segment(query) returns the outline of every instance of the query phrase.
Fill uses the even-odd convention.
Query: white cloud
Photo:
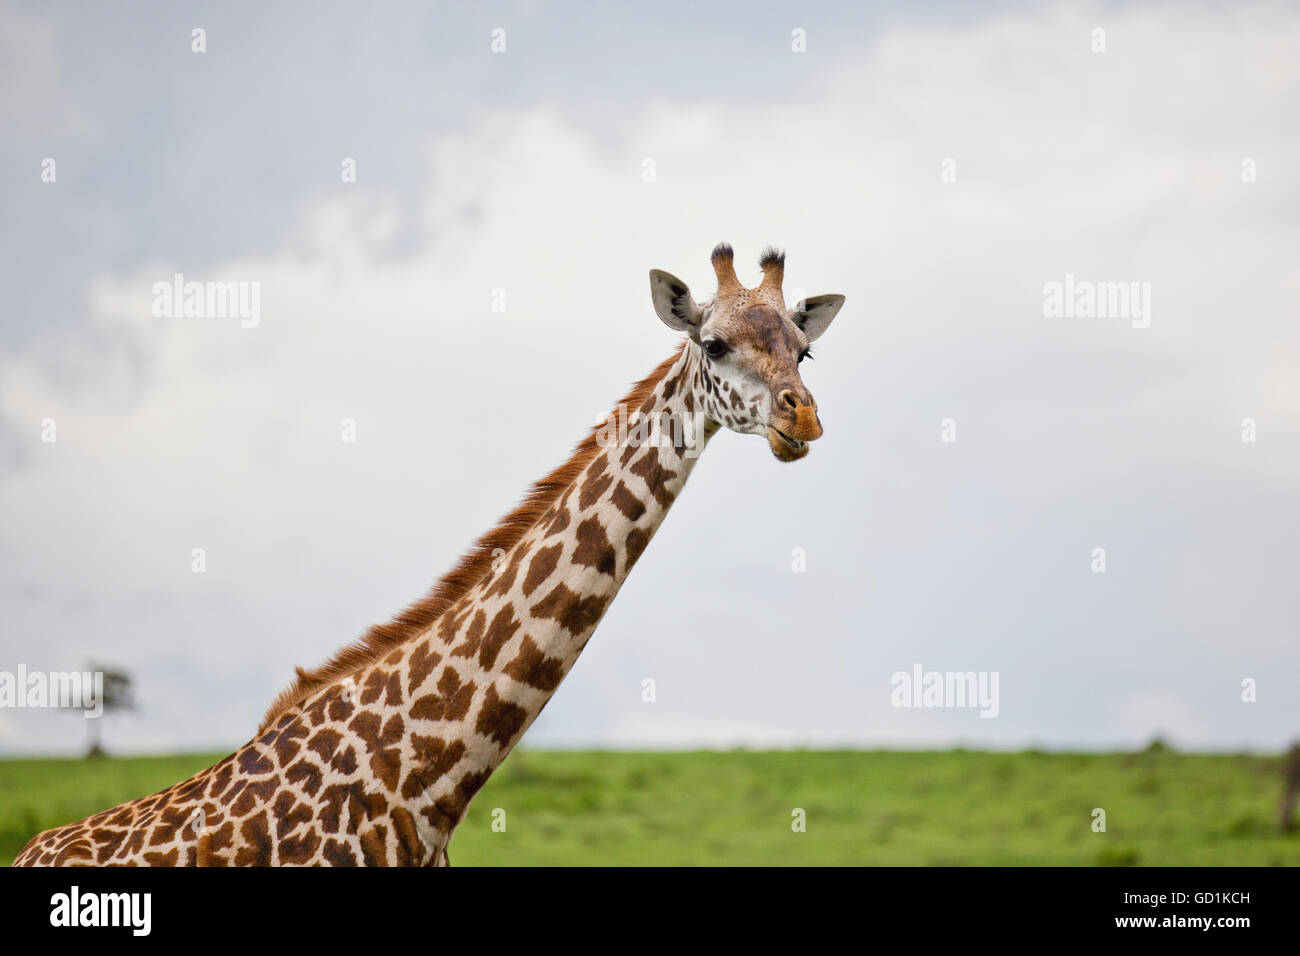
[[[1223,24],[1224,10],[1105,10],[1109,53],[1087,52],[1094,15],[1055,9],[951,29],[930,23],[894,29],[854,61],[820,66],[785,99],[725,110],[707,98],[649,108],[621,150],[549,110],[492,113],[471,131],[431,135],[425,205],[363,181],[317,198],[275,255],[231,259],[193,279],[261,282],[262,323],[152,318],[149,287],[185,266],[159,261],[93,283],[88,337],[50,336],[31,354],[0,358],[0,414],[24,435],[26,466],[0,477],[5,602],[12,610],[0,651],[47,657],[50,668],[111,656],[138,673],[155,731],[121,729],[126,741],[184,747],[243,740],[293,664],[312,664],[412,599],[673,342],[649,310],[646,270],[665,267],[707,294],[709,247],[727,238],[747,263],[767,241],[789,248],[788,286],[847,293],[849,303],[809,374],[829,431],[807,462],[779,471],[756,441],[722,437],[533,738],[578,741],[605,715],[633,741],[841,742],[915,732],[861,693],[903,664],[995,670],[1015,660],[1046,683],[1074,664],[1052,648],[1095,639],[1101,648],[1086,679],[1104,685],[1140,620],[1154,658],[1187,639],[1300,664],[1278,637],[1294,602],[1259,564],[1281,546],[1247,502],[1236,517],[1208,513],[1225,494],[1282,500],[1300,476],[1294,252],[1296,187],[1280,166],[1296,149],[1300,126],[1277,119],[1300,85],[1292,64],[1300,16],[1277,8]],[[1152,281],[1155,313],[1149,330],[1110,320],[1043,319],[1041,285],[1068,272],[1091,279]],[[1102,713],[1045,695],[1031,712],[1009,699],[988,740],[1101,738],[1114,730]],[[644,663],[677,687],[679,708],[659,726],[628,716],[603,680],[636,681]],[[1197,567],[1212,584],[1189,596],[1157,552],[1197,547],[1202,528],[1178,526],[1191,508],[1223,547]],[[1215,722],[1173,707],[1127,709],[1124,728],[1159,719],[1195,742],[1216,742]],[[1218,585],[1255,603],[1250,633],[1230,633],[1231,609],[1215,609],[1216,631],[1200,629],[1198,605]],[[1110,579],[1073,574],[1100,538],[1117,544]],[[752,634],[718,636],[710,608],[753,619]],[[791,582],[785,557],[794,545],[810,547],[810,582]],[[1093,631],[1078,611],[1109,600],[1121,611]],[[1235,435],[1243,415],[1260,419],[1261,443],[1244,449]],[[34,747],[62,740],[61,727],[24,723]],[[1237,172],[1242,155],[1259,158],[1260,183],[1243,185]],[[938,421],[958,419],[959,444],[939,446]],[[936,718],[936,737],[963,737],[963,724]],[[44,417],[58,421],[56,445],[35,439]],[[208,574],[190,573],[191,548],[207,549]],[[343,417],[357,420],[357,444],[339,441]],[[957,159],[957,183],[939,181],[944,157]],[[775,511],[765,527],[749,527],[739,515]],[[642,158],[654,158],[659,181],[641,182]],[[507,291],[506,314],[488,308],[496,288]],[[730,691],[740,657],[748,687]],[[1168,607],[1178,633],[1157,633]]]

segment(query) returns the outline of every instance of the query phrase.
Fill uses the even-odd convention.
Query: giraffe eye
[[[726,354],[730,350],[726,343],[718,339],[711,339],[702,342],[702,347],[705,352],[710,358],[717,359]]]
[[[805,348],[801,353],[798,358],[798,362],[801,363],[806,359],[809,359],[813,357],[811,348]]]

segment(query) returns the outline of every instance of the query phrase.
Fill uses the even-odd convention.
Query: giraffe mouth
[[[807,455],[809,448],[807,442],[795,439],[773,426],[769,426],[768,433],[769,445],[775,457],[784,462],[795,461]]]

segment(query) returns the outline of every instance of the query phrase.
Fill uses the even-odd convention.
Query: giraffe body
[[[431,597],[315,672],[299,672],[299,681],[277,700],[257,736],[221,762],[162,792],[37,835],[21,852],[14,865],[446,865],[448,842],[474,796],[554,694],[677,497],[709,438],[721,427],[768,434],[773,453],[784,461],[801,457],[822,428],[795,367],[810,338],[811,312],[785,310],[766,255],[764,286],[748,291],[735,282],[729,251],[714,254],[720,294],[703,308],[693,303],[684,284],[665,273],[652,273],[652,294],[664,323],[688,333],[688,340],[629,395],[575,452],[571,460],[534,487],[532,495],[439,585]],[[510,544],[488,561],[487,544]],[[714,342],[726,335],[727,351],[715,356]]]

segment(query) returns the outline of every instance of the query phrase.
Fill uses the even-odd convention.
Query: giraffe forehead
[[[780,354],[803,347],[802,336],[794,325],[772,306],[761,303],[751,303],[732,311],[717,315],[710,321],[710,329],[725,337],[729,345],[736,348],[746,345],[760,352]]]

